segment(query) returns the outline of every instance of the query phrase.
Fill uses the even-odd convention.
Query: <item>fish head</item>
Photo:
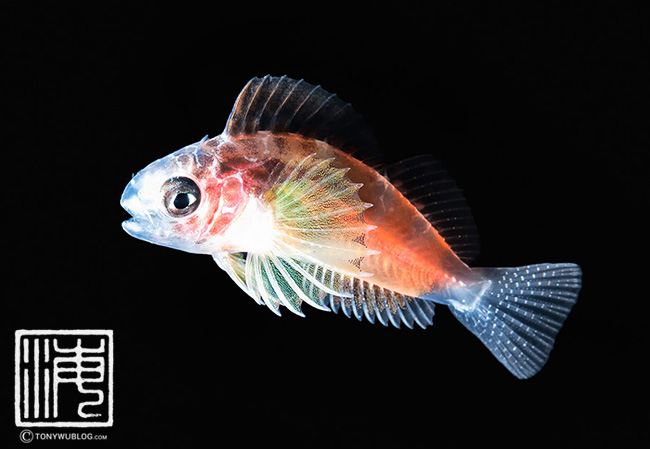
[[[218,238],[244,207],[247,197],[244,193],[243,181],[237,173],[223,173],[219,155],[202,145],[203,140],[153,162],[136,174],[127,185],[122,195],[120,204],[133,217],[121,223],[123,228],[130,236],[152,243],[192,253],[207,254],[223,251],[223,239]]]

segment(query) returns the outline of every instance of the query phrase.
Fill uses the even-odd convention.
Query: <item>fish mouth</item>
[[[129,235],[134,238],[156,244],[160,244],[164,245],[165,237],[157,234],[151,230],[146,221],[144,223],[137,218],[132,218],[122,222],[121,225],[124,231]]]
[[[130,195],[126,196],[126,190],[120,201],[121,207],[132,217],[126,220],[121,223],[123,229],[131,236],[136,237],[138,233],[141,233],[142,227],[134,216],[135,215],[129,203]]]
[[[121,223],[122,227],[125,232],[133,237],[137,237],[142,234],[143,229],[139,222],[135,218],[131,218],[126,220]]]
[[[131,236],[142,240],[145,233],[144,228],[137,218],[135,218],[136,214],[135,211],[138,204],[137,195],[131,183],[129,183],[120,200],[120,206],[132,217],[124,221],[121,224],[124,231]]]

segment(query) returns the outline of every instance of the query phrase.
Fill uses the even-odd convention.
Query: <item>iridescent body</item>
[[[424,157],[384,167],[364,162],[362,147],[373,142],[357,115],[339,98],[305,82],[269,76],[253,80],[243,89],[222,135],[193,144],[150,164],[133,178],[123,193],[121,204],[134,217],[122,225],[130,235],[150,242],[194,253],[209,254],[249,296],[279,314],[281,305],[300,315],[303,301],[315,307],[393,325],[431,326],[435,303],[448,305],[456,317],[474,333],[511,372],[522,379],[533,375],[545,364],[557,333],[575,301],[580,287],[580,268],[572,264],[543,264],[507,269],[470,268],[466,263],[477,252],[473,224],[458,189],[433,159]]]

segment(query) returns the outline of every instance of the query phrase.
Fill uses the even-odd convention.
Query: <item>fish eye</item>
[[[163,185],[161,189],[163,193],[163,204],[168,214],[173,217],[184,217],[191,214],[197,209],[200,202],[201,194],[199,188],[193,180],[185,177],[175,177],[167,180]]]

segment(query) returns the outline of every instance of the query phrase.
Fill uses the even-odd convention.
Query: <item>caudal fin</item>
[[[462,305],[453,301],[450,308],[457,319],[479,338],[498,360],[518,378],[529,378],[538,372],[545,364],[553,347],[556,336],[576,301],[581,285],[581,269],[576,264],[541,264],[512,268],[477,268],[490,283],[486,283],[481,295],[471,305]]]

